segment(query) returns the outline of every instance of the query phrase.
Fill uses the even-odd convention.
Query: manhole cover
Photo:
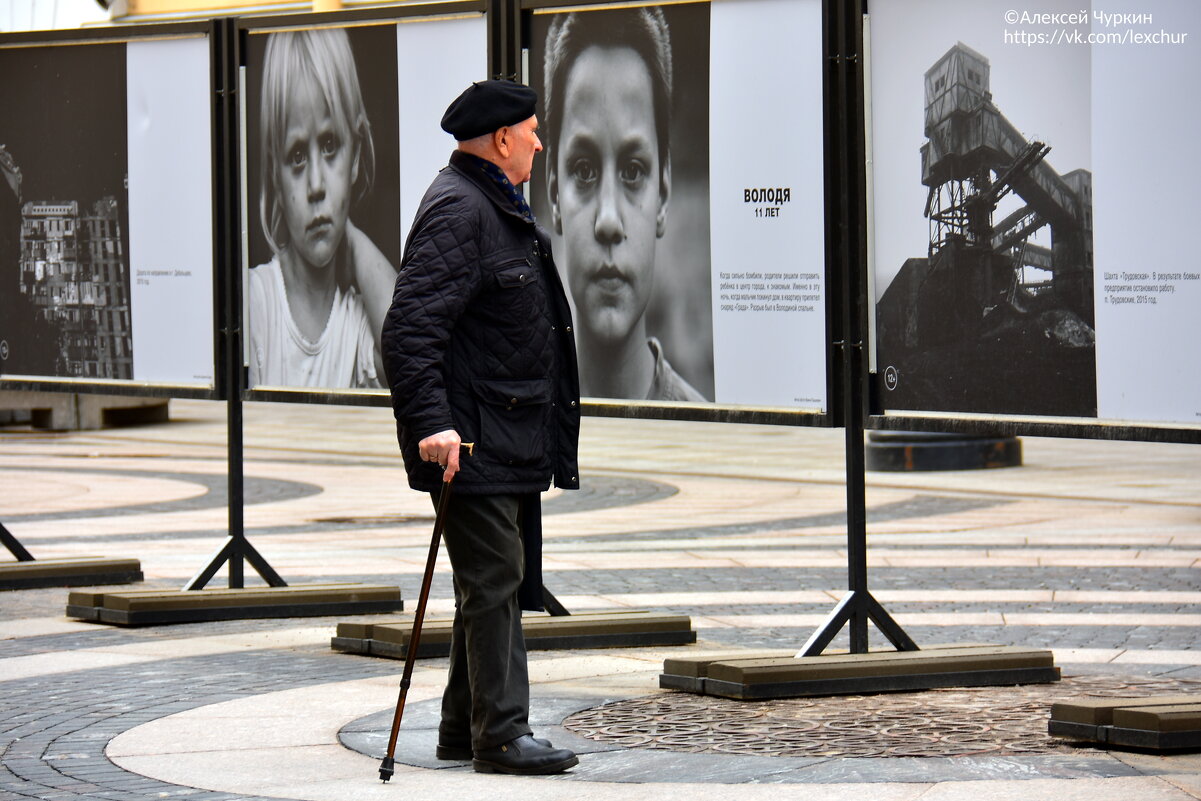
[[[1046,733],[1051,703],[1057,700],[1088,695],[1109,697],[1201,692],[1201,682],[1167,679],[1097,676],[1070,677],[1056,684],[976,688],[953,688],[910,693],[791,699],[750,703],[678,692],[614,702],[573,714],[563,724],[569,731],[586,738],[630,748],[768,756],[811,757],[938,757],[969,755],[1069,754],[1074,747]]]

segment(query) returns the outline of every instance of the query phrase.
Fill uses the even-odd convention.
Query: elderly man
[[[493,80],[473,84],[447,108],[441,126],[460,143],[425,194],[406,243],[393,301],[384,323],[381,346],[410,487],[438,496],[445,482],[456,479],[447,513],[445,540],[453,571],[456,607],[447,687],[444,693],[437,756],[443,760],[472,759],[475,771],[526,774],[558,773],[579,763],[574,753],[533,737],[528,723],[529,685],[520,609],[541,609],[540,493],[550,486],[578,489],[579,384],[569,305],[550,253],[549,241],[516,187],[529,179],[535,154],[540,151],[533,89],[512,82]],[[475,442],[474,456],[460,460],[460,443]]]

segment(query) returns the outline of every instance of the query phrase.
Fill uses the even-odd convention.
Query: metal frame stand
[[[861,102],[863,81],[862,30],[863,0],[848,0],[825,4],[826,56],[825,83],[825,126],[827,131],[826,208],[836,208],[835,223],[827,228],[827,244],[831,251],[831,263],[837,266],[842,276],[838,309],[840,339],[834,343],[840,357],[833,363],[844,391],[840,422],[845,432],[847,491],[848,592],[796,656],[819,656],[844,626],[849,624],[850,649],[853,654],[868,653],[868,620],[874,622],[898,651],[912,651],[919,648],[868,590],[867,569],[864,433],[868,379],[864,362],[866,307],[866,227],[864,115]]]
[[[244,589],[244,561],[249,563],[270,587],[285,587],[286,583],[246,538],[243,523],[243,420],[241,396],[245,386],[242,352],[240,267],[238,229],[238,196],[236,183],[238,138],[233,131],[238,101],[237,30],[233,20],[218,21],[218,33],[213,38],[215,109],[214,131],[220,141],[215,157],[218,212],[224,224],[218,224],[216,245],[222,267],[219,273],[219,297],[222,313],[219,327],[219,345],[224,357],[225,372],[221,377],[227,404],[229,538],[208,564],[185,585],[184,590],[202,590],[224,564],[228,564],[228,588]]]

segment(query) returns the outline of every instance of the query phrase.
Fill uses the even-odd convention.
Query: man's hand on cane
[[[470,454],[471,445],[462,443],[460,436],[457,431],[450,429],[426,437],[419,442],[419,453],[422,460],[439,464],[444,469],[443,482],[450,482],[459,469],[460,447],[467,447]]]

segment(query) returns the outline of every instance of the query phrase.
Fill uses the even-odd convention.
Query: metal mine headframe
[[[1007,307],[1020,311],[1035,296],[1074,313],[1092,327],[1092,229],[1091,172],[1081,169],[1061,176],[1044,160],[1050,148],[1042,142],[1028,141],[994,104],[989,87],[990,66],[987,58],[958,42],[925,73],[925,144],[921,147],[922,183],[929,188],[924,215],[930,220],[927,289],[938,288],[926,309],[943,317],[938,324],[923,328],[956,337],[979,335],[986,326],[985,319],[992,310]],[[999,222],[992,220],[998,204],[1011,191],[1025,204]],[[1052,245],[1050,249],[1028,242],[1030,235],[1049,225]],[[1050,281],[1025,281],[1023,268],[1030,266],[1050,274]],[[952,309],[956,320],[946,320],[947,309]]]

